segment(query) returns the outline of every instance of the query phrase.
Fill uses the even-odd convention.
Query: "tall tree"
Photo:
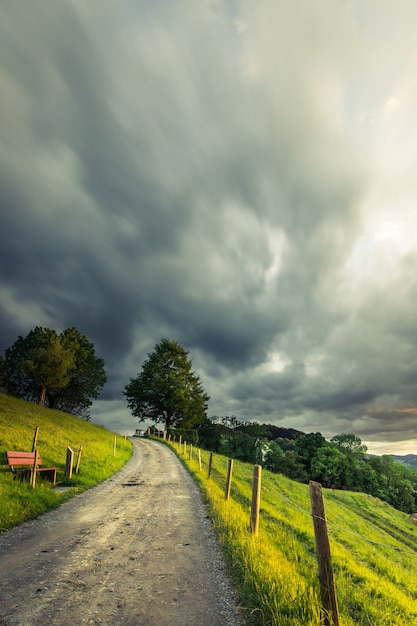
[[[200,379],[192,370],[192,363],[188,356],[188,352],[177,342],[163,338],[149,355],[137,377],[130,380],[123,392],[127,398],[129,407],[133,415],[141,421],[148,419],[157,423],[164,423],[167,429],[173,426],[181,428],[186,428],[204,421],[206,417],[207,407],[209,396],[204,392]]]
[[[93,344],[75,328],[66,329],[60,336],[53,330],[37,327],[25,337],[20,336],[17,340],[5,353],[4,368],[8,392],[24,399],[43,403],[51,408],[57,408],[83,417],[88,419],[87,409],[92,403],[91,399],[97,397],[106,380],[103,360],[96,357]]]

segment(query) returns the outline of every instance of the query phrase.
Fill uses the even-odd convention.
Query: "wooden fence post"
[[[180,453],[181,452],[182,444],[182,435],[179,435],[178,445],[178,449]]]
[[[30,478],[30,485],[34,488],[35,488],[36,482],[36,473],[37,475],[36,469],[38,465],[38,452],[35,447],[34,454],[34,463],[31,471]]]
[[[66,467],[65,474],[66,478],[72,478],[73,464],[73,458],[74,454],[73,450],[69,447],[67,447],[66,463]]]
[[[113,457],[116,457],[117,438],[117,435],[115,435],[114,438],[113,453]]]
[[[213,460],[213,452],[211,451],[209,456],[208,473],[208,478],[210,478],[212,470]]]
[[[82,447],[81,445],[78,451],[77,460],[76,462],[75,473],[78,474],[79,470],[80,463],[82,451]]]
[[[191,443],[190,445],[189,459],[191,462],[193,455],[193,447]]]
[[[310,495],[318,564],[319,576],[324,614],[324,618],[326,626],[339,626],[339,620],[337,599],[333,573],[325,512],[324,503],[322,495],[322,487],[320,483],[310,481],[309,485],[310,489]]]
[[[228,500],[230,496],[231,483],[233,467],[233,459],[229,459],[228,462],[228,467],[226,483],[225,492],[225,500]]]
[[[183,454],[186,455],[187,442],[185,441],[184,440]]]
[[[32,447],[32,452],[35,452],[37,444],[38,435],[39,431],[39,427],[37,426],[35,429],[35,430]]]
[[[260,500],[261,483],[261,479],[262,465],[254,465],[253,482],[252,496],[251,515],[251,531],[253,535],[257,536],[259,529],[259,522]]]
[[[198,456],[199,468],[200,472],[202,469],[201,452],[200,448],[199,450],[198,448]]]

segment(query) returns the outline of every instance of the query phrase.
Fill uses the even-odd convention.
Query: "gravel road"
[[[131,459],[119,473],[97,487],[67,501],[58,509],[0,535],[0,625],[39,626],[97,624],[146,626],[241,626],[244,622],[239,613],[207,513],[194,482],[170,449],[156,441],[133,438],[134,453]]]

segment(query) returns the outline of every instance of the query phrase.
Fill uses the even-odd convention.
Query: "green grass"
[[[123,436],[117,434],[116,447],[116,457],[113,453],[115,434],[102,427],[60,411],[52,410],[5,395],[0,393],[0,532],[58,506],[67,498],[99,483],[119,470],[131,456],[132,446],[130,441],[125,441]],[[51,489],[51,483],[38,477],[35,490],[29,484],[14,480],[10,469],[6,464],[6,450],[31,451],[34,433],[38,425],[39,429],[37,448],[44,466],[57,467],[57,485],[72,486],[71,490],[64,493],[57,493]],[[80,445],[82,449],[79,473],[73,475],[70,480],[65,478],[66,450],[69,446],[76,452],[74,456],[74,467]]]
[[[250,532],[250,512],[253,466],[235,460],[230,500],[226,502],[224,495],[227,467],[227,458],[214,454],[212,477],[207,480],[208,452],[202,451],[203,468],[200,472],[195,452],[191,461],[188,455],[180,454],[175,443],[171,445],[196,479],[207,501],[217,533],[250,623],[275,626],[304,625],[314,626],[323,623],[314,535],[308,486],[290,480],[263,470],[259,536],[255,539]],[[337,593],[341,626],[392,626],[417,625],[417,557],[416,528],[411,522],[409,516],[366,494],[328,490],[323,490]]]

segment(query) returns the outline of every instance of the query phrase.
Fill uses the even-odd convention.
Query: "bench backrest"
[[[35,452],[6,451],[7,463],[11,466],[29,466],[29,465],[33,466],[35,459]],[[41,465],[41,460],[38,453],[38,465]]]

